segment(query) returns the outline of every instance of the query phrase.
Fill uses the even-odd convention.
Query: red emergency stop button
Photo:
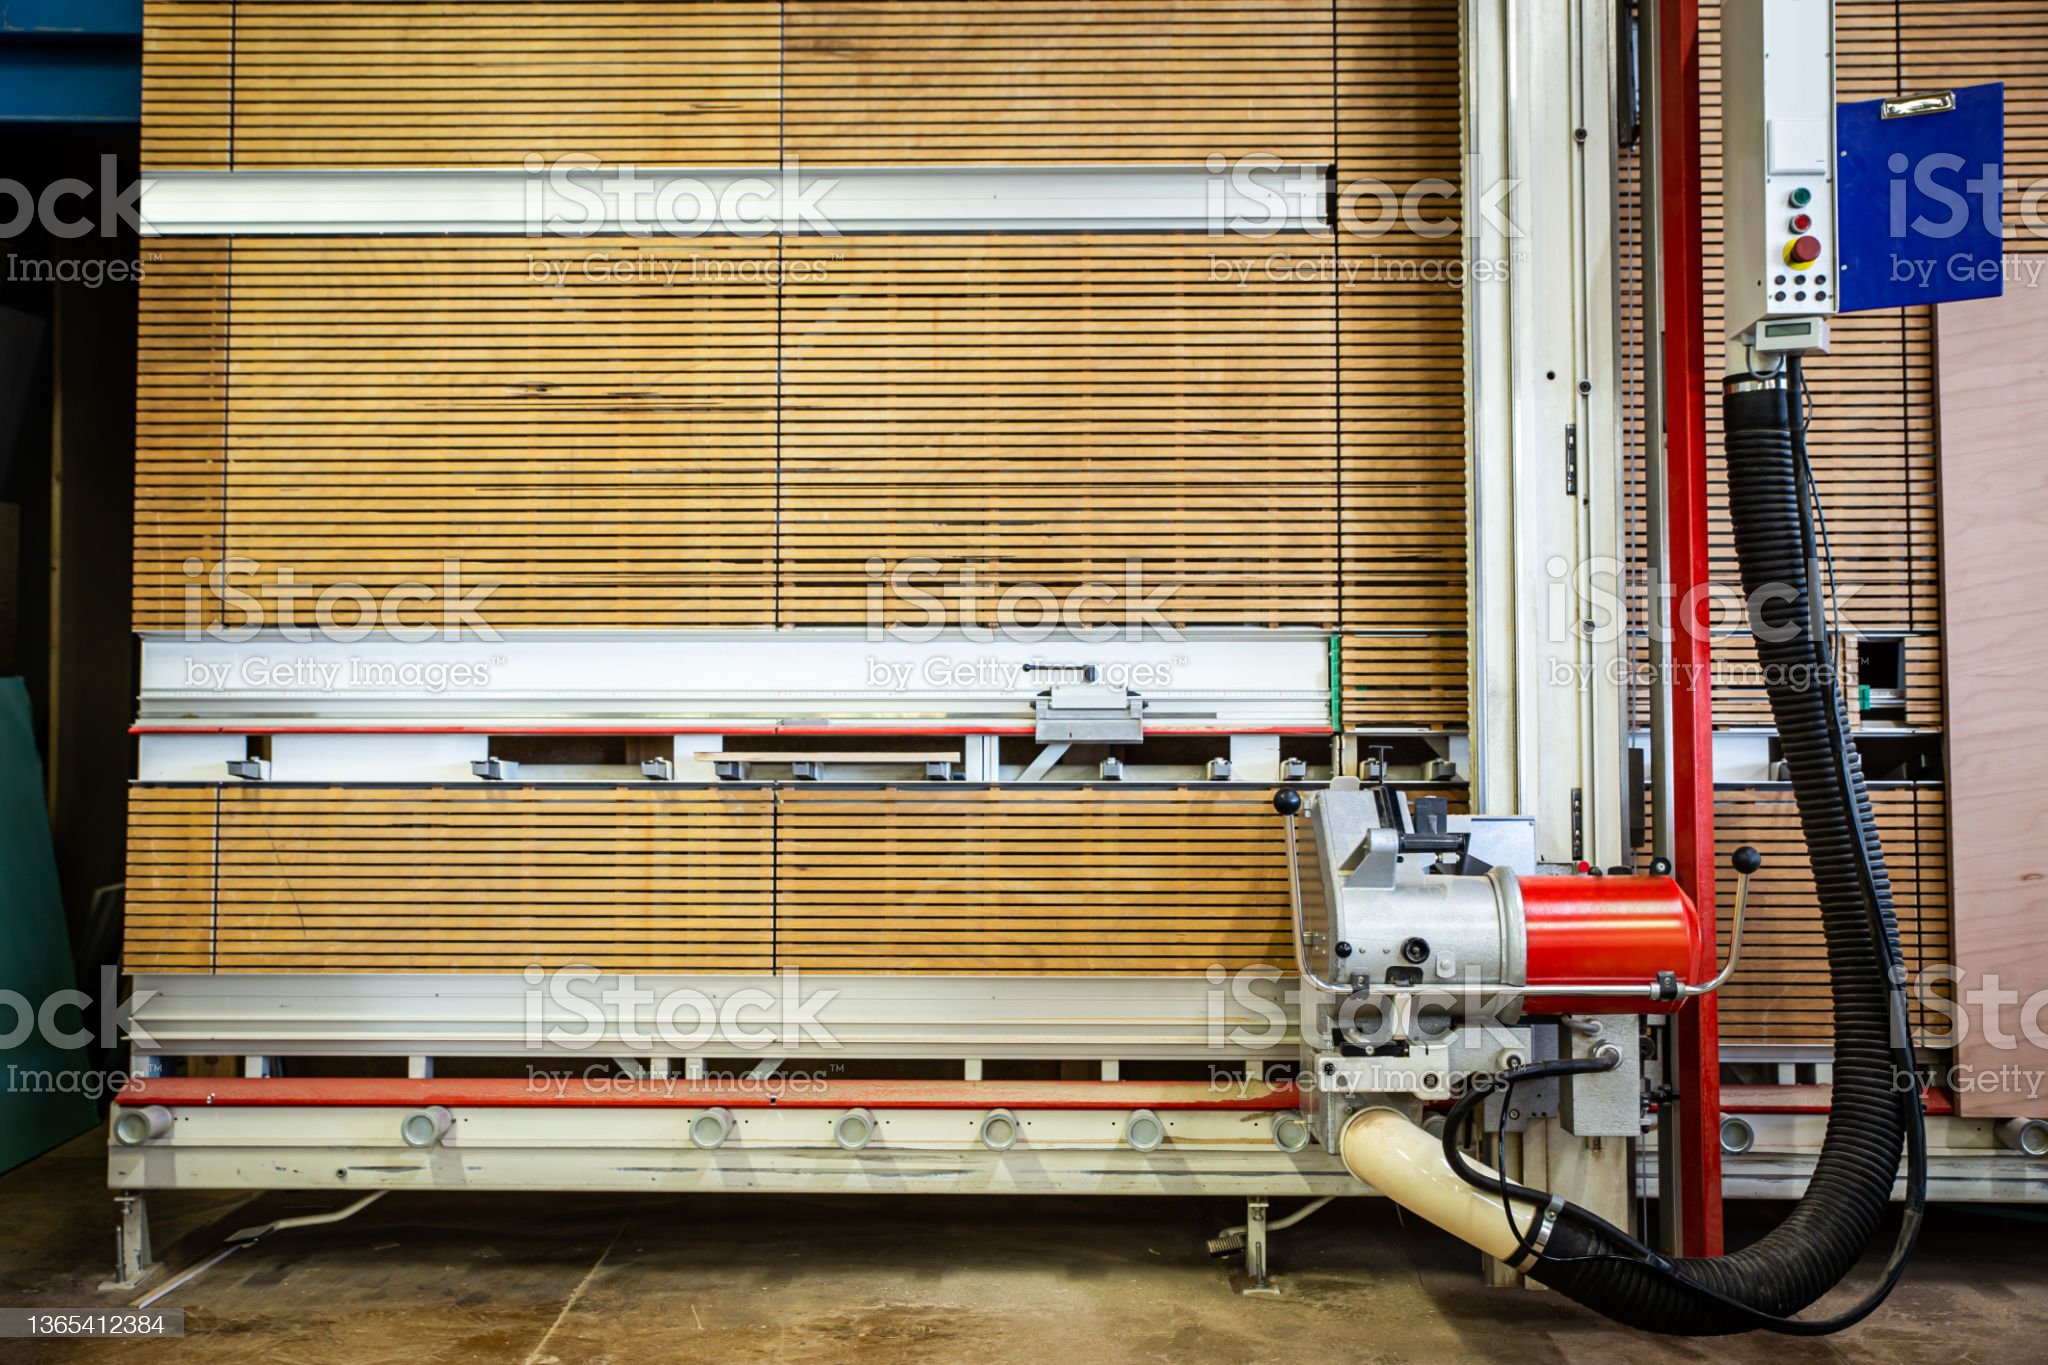
[[[1818,260],[1822,253],[1822,244],[1817,237],[1810,235],[1803,235],[1787,244],[1784,250],[1784,258],[1787,264],[1796,268],[1808,266]]]

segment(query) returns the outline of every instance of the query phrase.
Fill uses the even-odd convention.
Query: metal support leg
[[[1034,782],[1044,780],[1068,751],[1070,744],[1065,742],[1047,743],[1021,771],[1016,780],[1020,782]]]
[[[98,1286],[101,1291],[133,1290],[155,1276],[163,1268],[153,1258],[145,1194],[128,1193],[116,1196],[117,1213],[116,1236],[116,1275]]]
[[[1249,1281],[1246,1293],[1269,1293],[1276,1292],[1270,1283],[1268,1210],[1270,1201],[1263,1197],[1250,1197],[1248,1201],[1245,1250],[1246,1275]]]

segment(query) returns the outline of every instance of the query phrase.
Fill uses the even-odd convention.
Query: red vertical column
[[[1708,606],[1704,589],[1709,580],[1706,439],[1707,358],[1705,354],[1701,202],[1699,0],[1658,0],[1658,142],[1662,231],[1663,371],[1668,529],[1673,625],[1673,846],[1677,879],[1706,917],[1714,915],[1713,764]],[[1713,997],[1702,997],[1685,1006],[1678,1019],[1682,1250],[1689,1255],[1719,1255],[1723,1249],[1717,1006]]]

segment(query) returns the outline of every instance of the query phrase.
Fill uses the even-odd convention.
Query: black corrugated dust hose
[[[1724,401],[1729,502],[1741,575],[1770,700],[1812,864],[1829,965],[1834,1023],[1832,1098],[1825,1139],[1806,1193],[1783,1222],[1755,1243],[1722,1257],[1668,1258],[1589,1211],[1473,1169],[1454,1148],[1461,1114],[1445,1127],[1445,1155],[1471,1184],[1552,1204],[1556,1223],[1529,1272],[1532,1277],[1621,1322],[1654,1332],[1707,1336],[1761,1329],[1799,1335],[1821,1335],[1858,1322],[1881,1303],[1901,1275],[1923,1220],[1926,1174],[1924,1121],[1909,1028],[1906,982],[1879,839],[1817,591],[1812,478],[1805,451],[1804,381],[1796,355],[1776,374],[1731,376]],[[1861,1302],[1825,1318],[1793,1319],[1841,1282],[1865,1252],[1890,1203],[1903,1147],[1908,1157],[1905,1220],[1881,1281]],[[1502,1079],[1544,1075],[1541,1062]]]

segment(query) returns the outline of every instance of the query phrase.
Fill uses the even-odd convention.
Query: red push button
[[[1822,253],[1822,244],[1817,237],[1810,235],[1803,235],[1787,244],[1784,250],[1784,258],[1788,264],[1794,267],[1803,267],[1811,264],[1818,260]]]

